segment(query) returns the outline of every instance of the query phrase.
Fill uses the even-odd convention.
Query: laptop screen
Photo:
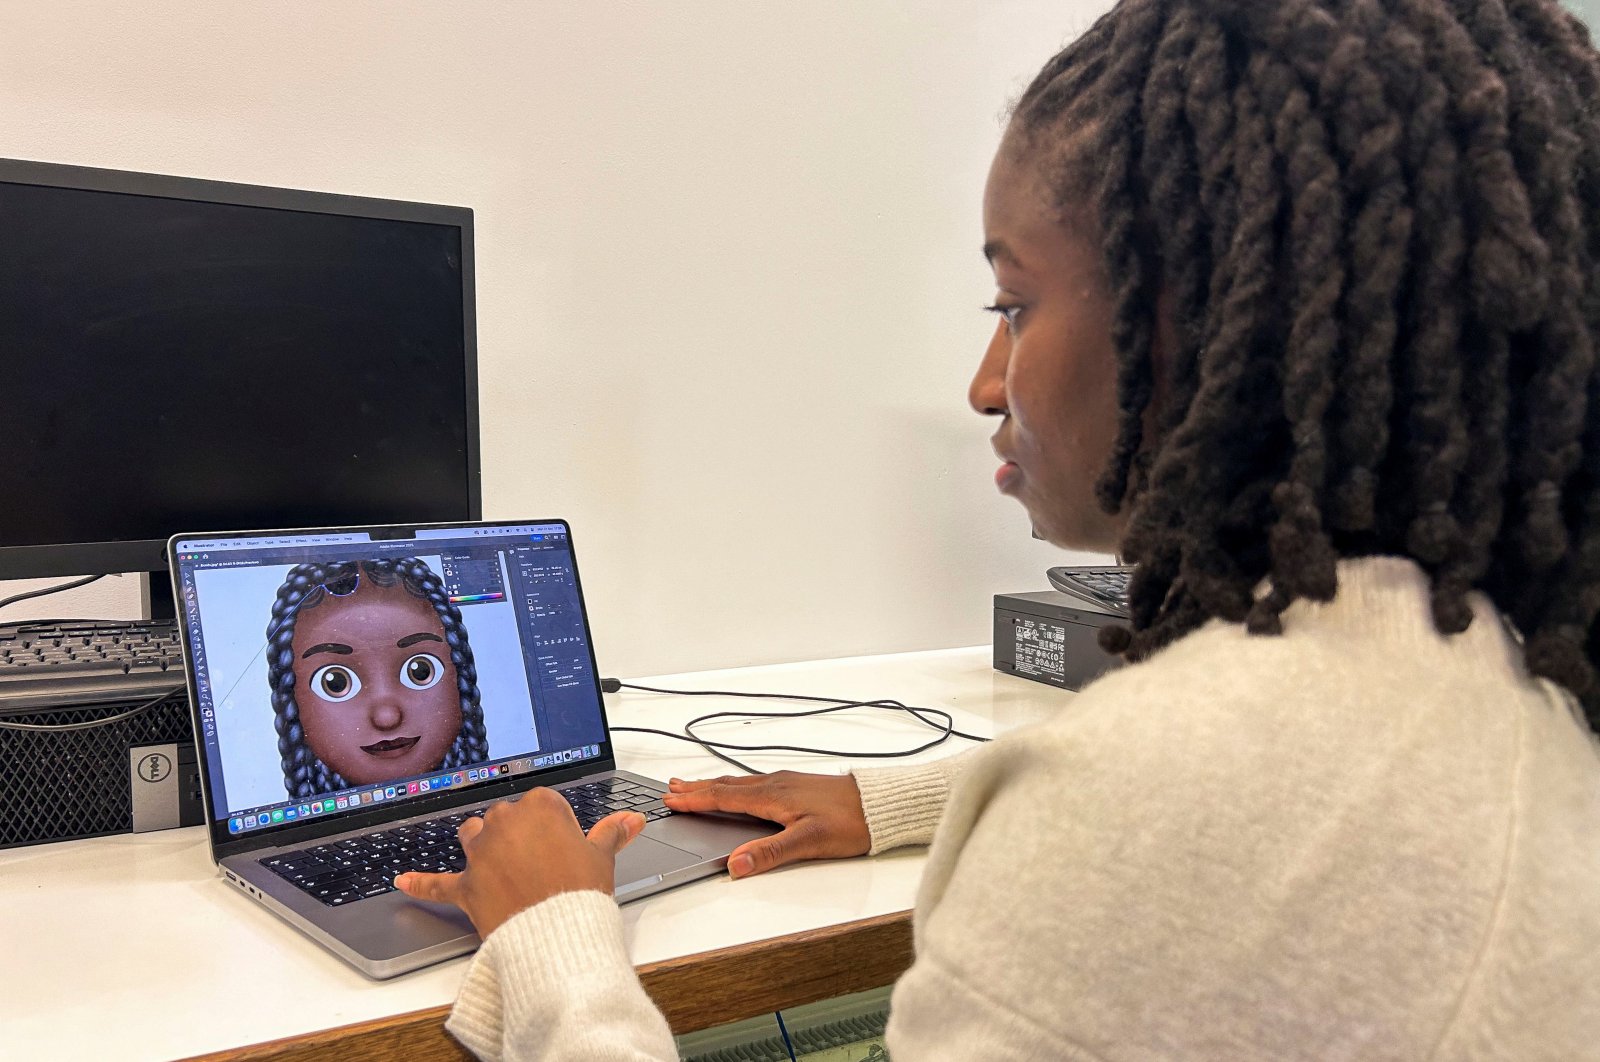
[[[404,529],[398,533],[350,530],[179,537],[172,544],[192,670],[192,691],[213,816],[233,837],[341,815],[609,755],[600,697],[567,524],[551,523]]]

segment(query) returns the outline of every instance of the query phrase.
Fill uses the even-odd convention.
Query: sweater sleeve
[[[600,891],[559,894],[516,915],[488,937],[472,961],[446,1029],[478,1057],[499,1062],[558,1062],[565,1059],[613,1062],[677,1058],[675,1043],[665,1020],[644,991],[628,960],[619,908]],[[929,843],[942,812],[952,783],[972,758],[971,752],[922,765],[854,771],[872,839],[872,854],[902,846]]]
[[[952,784],[979,750],[975,749],[928,763],[903,767],[855,769],[852,773],[859,789],[871,840],[870,854],[875,855],[897,847],[929,844],[944,810]]]
[[[488,937],[470,964],[459,996],[445,1027],[478,1058],[509,1062],[635,1062],[677,1059],[676,1045],[665,1019],[646,994],[631,965],[625,944],[620,911],[612,898],[598,891],[562,893],[517,914]]]

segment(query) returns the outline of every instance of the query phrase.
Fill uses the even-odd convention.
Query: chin
[[[1103,521],[1111,519],[1099,510],[1098,505],[1091,501],[1092,515],[1101,519],[1089,522],[1079,519],[1063,519],[1031,514],[1033,523],[1033,536],[1064,550],[1092,553],[1115,554],[1118,550],[1120,539],[1116,528],[1107,526]]]

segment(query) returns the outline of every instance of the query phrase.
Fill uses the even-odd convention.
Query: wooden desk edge
[[[889,914],[640,966],[637,971],[646,990],[662,1010],[676,1035],[893,983],[910,965],[912,957],[911,911]],[[191,1062],[300,1062],[336,1058],[344,1062],[376,1062],[422,1051],[420,1058],[472,1058],[443,1028],[450,1007],[442,1006],[195,1057]]]

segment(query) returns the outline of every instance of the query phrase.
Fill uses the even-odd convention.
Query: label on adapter
[[[1065,682],[1065,628],[1058,624],[1018,616],[1014,628],[1014,665],[1016,672],[1023,675],[1047,677],[1058,682]]]

